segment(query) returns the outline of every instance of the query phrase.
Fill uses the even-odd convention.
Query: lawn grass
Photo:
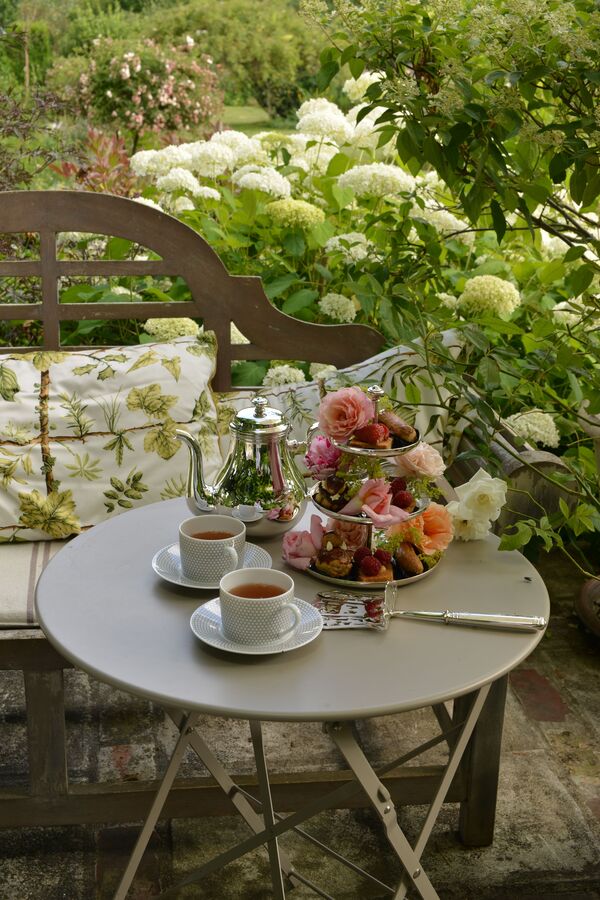
[[[250,136],[264,130],[274,130],[286,132],[294,131],[295,124],[292,120],[272,119],[266,111],[257,106],[224,106],[223,123],[230,128],[241,131]]]

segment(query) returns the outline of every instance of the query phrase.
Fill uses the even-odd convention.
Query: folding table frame
[[[294,868],[287,855],[279,846],[279,837],[291,829],[398,900],[402,900],[412,885],[422,900],[440,900],[422,866],[421,857],[449,788],[459,766],[490,690],[488,683],[468,696],[468,705],[456,701],[451,715],[443,702],[432,706],[440,728],[440,734],[377,770],[372,767],[358,743],[352,721],[324,722],[324,729],[344,757],[355,779],[337,787],[323,797],[310,801],[301,809],[287,816],[278,815],[273,808],[261,723],[253,719],[249,722],[255,758],[259,795],[258,799],[236,784],[195,728],[201,713],[166,710],[179,729],[179,736],[160,786],[113,900],[125,900],[142,857],[188,747],[192,749],[210,772],[252,831],[251,836],[190,873],[160,896],[164,898],[175,896],[180,887],[196,882],[263,844],[267,847],[274,898],[284,900],[286,881],[293,885],[304,884],[321,897],[335,900],[326,891]],[[300,827],[304,821],[361,790],[382,822],[387,838],[403,870],[397,886],[387,885],[319,841]],[[413,847],[400,827],[391,795],[380,778],[442,742],[448,744],[448,759],[416,841]]]

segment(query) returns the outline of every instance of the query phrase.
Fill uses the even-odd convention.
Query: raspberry
[[[367,546],[363,546],[356,549],[354,553],[354,561],[360,564],[362,560],[366,557],[373,555]]]
[[[408,491],[404,490],[396,492],[392,499],[392,505],[405,509],[409,507],[414,503],[414,499],[413,495]]]
[[[394,478],[390,485],[390,489],[393,496],[400,491],[405,491],[407,486],[406,479],[401,477],[396,477],[398,478]]]
[[[377,549],[374,554],[375,558],[383,565],[386,566],[390,564],[392,558],[391,553],[383,549]]]
[[[354,433],[354,437],[363,443],[373,444],[377,444],[386,440],[389,436],[389,429],[382,423],[372,423],[357,429]]]
[[[363,558],[360,563],[360,569],[363,574],[367,576],[373,576],[379,573],[381,566],[380,562],[374,556],[370,555]]]

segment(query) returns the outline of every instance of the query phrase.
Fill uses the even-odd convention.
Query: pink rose
[[[326,526],[327,531],[339,534],[344,540],[348,549],[353,551],[366,544],[368,535],[368,526],[355,523],[338,520],[329,519]]]
[[[341,442],[348,438],[355,430],[367,424],[373,419],[374,411],[372,402],[362,390],[356,387],[349,387],[327,394],[321,402],[319,413],[319,424],[323,432],[334,440]]]
[[[441,455],[435,448],[424,442],[420,442],[414,449],[396,458],[395,466],[399,476],[412,478],[435,478],[440,477],[444,472],[446,467]]]
[[[311,474],[317,479],[322,480],[335,473],[342,452],[332,444],[328,437],[317,435],[312,440],[305,456],[305,462]]]
[[[282,546],[282,557],[289,565],[300,570],[305,570],[316,556],[321,546],[325,529],[319,516],[313,515],[311,519],[311,526],[310,531],[289,531],[284,534]]]
[[[392,496],[389,483],[383,478],[366,480],[357,493],[339,512],[348,515],[356,515],[362,512],[371,519],[375,527],[386,527],[396,522],[404,521],[408,515],[406,511],[391,505]]]

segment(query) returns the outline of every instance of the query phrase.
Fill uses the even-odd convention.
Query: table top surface
[[[189,625],[191,613],[202,604],[219,592],[184,589],[161,580],[150,567],[155,551],[177,540],[179,522],[191,515],[185,498],[133,509],[75,538],[51,560],[38,582],[36,601],[40,624],[50,640],[68,660],[105,682],[166,706],[232,717],[269,720],[337,720],[373,717],[425,706],[464,694],[500,677],[526,658],[541,638],[541,633],[516,633],[448,626],[411,620],[393,620],[385,632],[362,630],[324,631],[313,642],[290,652],[263,656],[240,656],[211,648],[195,637]],[[403,608],[444,609],[549,616],[548,594],[539,574],[520,553],[497,551],[498,538],[490,535],[485,541],[453,542],[436,570],[426,579],[403,588]],[[281,539],[261,542],[272,556],[274,567],[288,571],[296,582],[296,596],[310,602],[326,584],[286,566],[281,559]]]

